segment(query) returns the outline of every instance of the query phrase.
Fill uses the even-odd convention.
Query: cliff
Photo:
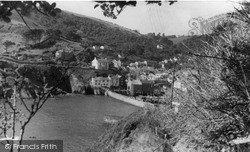
[[[87,88],[89,84],[90,80],[94,75],[94,69],[90,69],[92,68],[88,69],[77,69],[73,70],[73,69],[69,72],[71,73],[70,80],[71,89],[73,93],[85,93],[85,88]]]

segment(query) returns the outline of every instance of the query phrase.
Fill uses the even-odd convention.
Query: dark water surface
[[[37,113],[31,121],[26,128],[25,139],[50,140],[63,140],[64,144],[64,152],[84,152],[87,147],[93,144],[93,142],[97,140],[100,135],[104,133],[108,126],[108,125],[104,123],[103,118],[105,114],[120,116],[126,116],[137,110],[138,108],[134,106],[130,105],[109,97],[103,96],[90,96],[79,95],[75,96],[71,96],[61,97],[58,99],[51,99],[45,103],[44,107]]]

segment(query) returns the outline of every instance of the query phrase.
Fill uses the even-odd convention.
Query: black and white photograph
[[[250,152],[250,0],[138,0],[98,1],[92,0],[10,1],[2,0],[0,4],[0,152]]]

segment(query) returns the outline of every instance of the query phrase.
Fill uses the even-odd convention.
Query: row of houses
[[[111,76],[110,75],[107,77],[93,77],[91,80],[90,84],[93,88],[98,87],[104,87],[108,88],[113,87],[118,87],[124,89],[126,89],[129,95],[133,96],[140,95],[154,95],[154,81],[144,80],[143,81],[139,80],[128,80],[128,82],[124,76],[115,75]]]
[[[126,87],[126,80],[125,76],[121,76],[117,74],[118,75],[110,75],[107,77],[92,77],[90,84],[93,87],[105,87],[109,88],[113,86],[114,87],[119,87],[123,88]]]

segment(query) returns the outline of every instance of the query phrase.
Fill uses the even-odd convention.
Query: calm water
[[[57,100],[52,99],[46,102],[44,106],[31,121],[26,130],[25,139],[55,140],[58,139],[63,140],[64,144],[64,152],[84,152],[87,147],[93,144],[98,138],[107,128],[107,124],[103,123],[103,118],[105,114],[120,116],[126,116],[133,112],[137,110],[138,108],[128,104],[124,103],[112,98],[104,96],[85,96],[73,96],[61,97]]]

